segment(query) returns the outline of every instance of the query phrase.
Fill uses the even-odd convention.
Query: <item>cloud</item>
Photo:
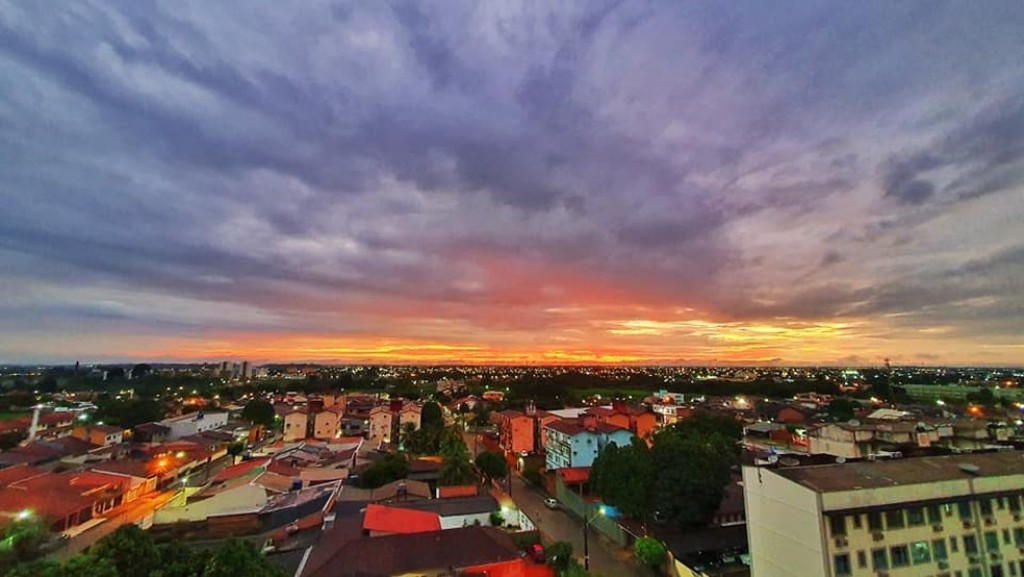
[[[361,351],[357,338],[406,339],[426,356],[430,343],[493,355],[556,351],[549,358],[709,359],[840,358],[821,343],[784,349],[732,348],[675,332],[661,344],[607,332],[607,324],[624,319],[775,326],[779,316],[809,325],[854,322],[858,336],[844,334],[844,355],[875,356],[881,340],[941,325],[953,330],[923,335],[973,348],[1011,337],[1022,313],[1014,305],[1014,248],[1020,244],[1024,104],[1018,58],[1024,12],[1013,3],[960,6],[791,7],[569,2],[548,6],[448,2],[441,10],[414,3],[280,3],[254,10],[245,4],[82,2],[56,10],[32,3],[0,3],[0,158],[0,198],[9,217],[0,220],[0,297],[9,298],[0,359],[24,359],[34,354],[14,337],[17,327],[42,318],[38,334],[60,334],[62,325],[101,330],[105,348],[159,333],[158,346],[221,354],[217,339],[254,347],[241,333],[315,335],[319,343],[271,339],[313,351]],[[32,300],[12,299],[23,286],[39,287]]]

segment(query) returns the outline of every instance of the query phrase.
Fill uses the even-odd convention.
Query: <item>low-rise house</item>
[[[91,425],[75,427],[72,433],[73,437],[87,441],[93,445],[106,446],[122,443],[124,430],[119,427],[108,425],[91,424]]]
[[[364,513],[362,529],[365,535],[376,536],[438,531],[442,529],[440,517],[435,513],[407,508],[392,507],[374,504],[368,504]]]
[[[220,428],[226,426],[228,416],[226,412],[205,412],[201,411],[163,420],[158,423],[170,430],[168,441]]]
[[[535,418],[515,410],[506,410],[497,413],[499,430],[499,441],[502,451],[518,454],[526,454],[535,451]]]
[[[54,531],[65,531],[104,513],[126,501],[126,496],[133,498],[140,493],[130,491],[133,483],[129,477],[93,471],[54,473],[25,465],[0,470],[0,527],[24,512],[47,520]]]
[[[565,419],[552,422],[545,427],[546,445],[546,468],[551,471],[566,467],[590,467],[603,449],[611,443],[621,446],[629,445],[634,437],[631,431],[605,423],[600,423],[593,415],[585,415],[579,419]]]

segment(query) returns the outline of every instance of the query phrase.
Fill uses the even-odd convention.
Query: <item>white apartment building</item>
[[[163,420],[159,422],[159,424],[170,429],[168,440],[173,440],[226,426],[228,414],[224,412],[211,413],[197,412]]]
[[[753,577],[911,577],[1024,577],[1024,519],[1021,507],[1024,490],[1024,452],[1008,451],[787,468],[743,467],[743,478],[749,543]]]

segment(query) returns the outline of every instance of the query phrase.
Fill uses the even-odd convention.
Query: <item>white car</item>
[[[550,509],[555,509],[559,508],[559,504],[557,500],[553,498],[545,498],[544,501],[544,505]]]

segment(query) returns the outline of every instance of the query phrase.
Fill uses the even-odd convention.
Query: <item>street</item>
[[[517,506],[531,518],[547,541],[566,541],[572,544],[574,553],[582,566],[584,546],[581,520],[561,509],[548,509],[543,502],[546,495],[540,491],[529,486],[517,475],[513,475],[511,495]],[[592,574],[607,577],[649,577],[650,573],[634,561],[631,554],[606,538],[591,527],[589,534],[590,565]]]

